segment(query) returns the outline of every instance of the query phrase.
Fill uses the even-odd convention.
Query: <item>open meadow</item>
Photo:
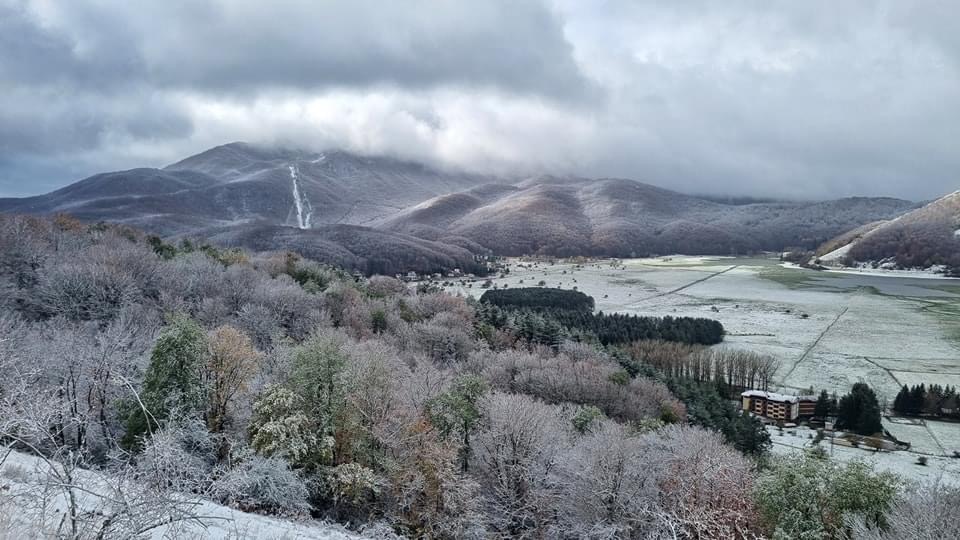
[[[783,266],[776,258],[672,257],[589,262],[584,264],[509,261],[509,275],[491,280],[498,287],[546,286],[577,289],[595,298],[597,310],[655,316],[687,316],[713,318],[722,322],[728,334],[720,347],[744,349],[775,356],[780,364],[776,379],[782,392],[806,393],[810,388],[843,394],[856,382],[863,381],[875,389],[883,405],[891,402],[902,385],[927,384],[960,385],[960,281],[927,277],[825,272]],[[885,427],[912,444],[915,452],[947,457],[960,448],[960,424],[930,422],[911,425],[884,421]],[[917,469],[916,474],[957,476],[956,459],[936,458],[929,468]],[[871,461],[893,460],[901,472],[913,471],[916,456],[895,453],[870,457]],[[468,287],[458,282],[446,290],[479,297],[484,291],[479,281]],[[844,448],[842,457],[868,456],[866,451]],[[785,443],[774,438],[779,448]]]
[[[492,280],[497,287],[545,286],[577,289],[595,298],[598,311],[657,316],[689,316],[719,319],[728,333],[721,347],[745,349],[774,356],[781,362],[777,378],[782,390],[797,392],[812,388],[841,393],[860,380],[869,383],[882,399],[892,400],[903,384],[931,383],[960,385],[960,280],[823,272],[782,266],[776,259],[679,257],[594,262],[581,265],[569,263],[528,263],[511,259],[507,277]],[[478,297],[485,291],[476,281],[470,288],[458,283],[445,289]]]

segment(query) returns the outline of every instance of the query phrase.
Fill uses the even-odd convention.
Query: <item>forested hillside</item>
[[[632,257],[674,253],[727,255],[781,250],[792,245],[813,249],[830,238],[870,222],[894,218],[914,208],[913,202],[887,198],[851,198],[819,202],[725,202],[687,195],[628,179],[598,179],[554,177],[534,177],[513,185],[486,186],[432,199],[379,220],[378,226],[428,238],[465,237],[499,254],[508,255],[538,254],[564,256],[586,255]]]
[[[593,335],[560,324],[555,342],[543,345],[525,335],[523,323],[461,298],[426,290],[418,292],[390,277],[356,280],[345,272],[289,252],[258,253],[193,244],[171,244],[126,227],[85,224],[65,218],[1,217],[0,228],[0,443],[34,457],[43,474],[5,466],[2,473],[17,480],[0,493],[0,524],[29,522],[28,534],[87,539],[144,537],[161,524],[209,520],[191,500],[198,498],[287,519],[327,519],[379,537],[486,538],[750,538],[817,533],[834,539],[851,530],[876,531],[884,522],[897,527],[917,509],[898,506],[895,480],[859,465],[841,466],[813,457],[765,460],[769,439],[757,419],[739,414],[722,394],[728,387],[697,374],[693,366],[723,366],[733,386],[770,362],[717,350],[703,360],[690,358],[702,349],[685,343],[639,342],[605,345]],[[799,467],[805,484],[783,490]],[[816,495],[822,512],[808,512],[807,500]],[[804,514],[783,518],[793,508],[804,508]],[[852,502],[843,493],[864,493]]]
[[[835,239],[820,248],[819,254],[848,265],[861,265],[897,269],[932,269],[948,275],[960,275],[960,192],[954,192],[896,219],[871,225]]]

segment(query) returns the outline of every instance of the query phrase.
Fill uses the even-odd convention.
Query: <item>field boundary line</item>
[[[802,361],[804,361],[809,355],[823,339],[830,330],[838,323],[842,316],[846,314],[849,309],[849,306],[845,306],[837,315],[831,323],[822,331],[814,342],[810,346],[806,348],[802,355],[796,360],[790,369],[781,379],[781,385],[785,385],[786,382]]]
[[[740,265],[734,265],[721,271],[715,272],[704,277],[668,291],[652,295],[638,300],[630,305],[632,306],[648,300],[650,300],[674,294],[681,291],[689,288],[713,278],[726,273],[740,267]]]
[[[886,372],[891,379],[899,386],[903,386],[903,384],[897,379],[892,370],[876,362],[865,356],[863,358],[865,361]]]

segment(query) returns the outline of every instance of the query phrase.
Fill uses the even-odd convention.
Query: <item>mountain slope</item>
[[[348,225],[325,225],[306,230],[260,223],[253,223],[208,230],[204,237],[217,245],[242,247],[259,251],[284,250],[294,251],[306,257],[370,274],[390,275],[413,270],[424,273],[435,273],[457,268],[469,273],[478,273],[481,267],[474,261],[474,252],[458,245],[427,240],[396,232],[378,230],[367,227]]]
[[[879,219],[891,219],[914,207],[911,202],[884,198],[855,198],[813,203],[776,203],[726,204],[670,191],[631,180],[537,177],[524,180],[514,186],[484,186],[455,194],[438,197],[405,210],[377,223],[378,227],[441,238],[448,236],[464,237],[501,254],[545,253],[558,255],[583,254],[623,256],[666,253],[727,254],[781,249],[787,246],[814,246],[835,235]]]
[[[444,173],[419,164],[383,157],[364,157],[340,151],[321,153],[284,149],[268,149],[243,143],[232,143],[211,149],[161,169],[139,169],[96,175],[49,194],[25,199],[0,199],[0,211],[46,214],[68,212],[82,219],[100,219],[125,222],[165,234],[177,234],[235,223],[259,221],[302,228],[333,223],[361,224],[434,196],[463,189],[490,180],[479,175]]]
[[[901,269],[934,269],[950,274],[960,274],[960,190],[943,197],[924,206],[891,220],[867,226],[851,234],[833,240],[818,251],[828,262],[851,265],[865,265]]]
[[[737,204],[686,195],[632,180],[545,176],[511,179],[442,171],[420,164],[387,157],[364,157],[341,151],[312,152],[235,143],[219,146],[160,169],[137,169],[97,175],[43,196],[0,200],[0,211],[39,214],[69,213],[81,219],[123,222],[168,237],[198,236],[258,249],[296,249],[331,262],[361,269],[395,269],[404,264],[417,271],[434,271],[451,263],[465,269],[473,263],[467,253],[633,256],[661,253],[738,254],[796,246],[812,249],[832,237],[871,222],[890,220],[914,208],[910,202],[883,198],[855,198],[813,203],[779,202]]]

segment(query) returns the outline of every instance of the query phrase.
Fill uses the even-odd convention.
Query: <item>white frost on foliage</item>
[[[0,494],[0,538],[30,538],[56,537],[55,531],[67,506],[62,490],[45,488],[50,482],[48,466],[42,459],[12,450],[0,466],[0,485],[4,486]],[[144,537],[158,540],[168,538],[237,539],[281,538],[286,540],[303,539],[334,540],[355,540],[363,537],[344,531],[340,526],[307,521],[296,522],[247,513],[204,500],[184,495],[179,497],[197,519],[162,526],[152,530]],[[77,494],[82,510],[95,513],[102,506],[104,497],[113,496],[111,486],[120,480],[92,471],[82,471],[75,480]],[[36,497],[44,495],[48,498],[41,505]],[[8,453],[4,448],[0,457]]]

